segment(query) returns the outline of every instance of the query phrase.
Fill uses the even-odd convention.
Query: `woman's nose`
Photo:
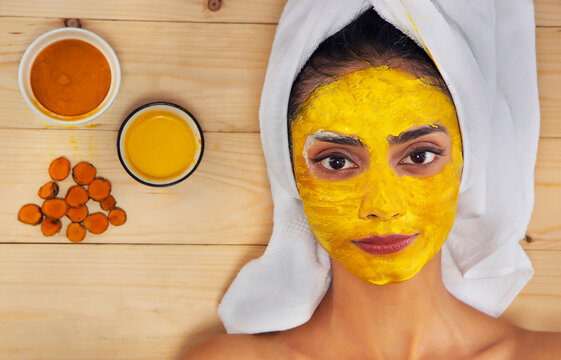
[[[388,220],[403,215],[405,206],[403,199],[399,190],[394,184],[379,184],[369,188],[362,197],[358,216],[362,219],[370,219],[377,218],[381,220]]]

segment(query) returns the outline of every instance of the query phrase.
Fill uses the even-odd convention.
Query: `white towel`
[[[454,296],[479,310],[496,317],[502,313],[533,275],[532,265],[518,242],[524,236],[533,206],[533,176],[539,133],[539,117],[533,3],[527,0],[289,0],[280,19],[270,58],[261,101],[260,114],[261,135],[274,204],[274,225],[271,238],[264,255],[244,266],[225,295],[217,311],[229,333],[255,333],[288,329],[305,323],[321,301],[330,284],[330,257],[316,242],[308,226],[297,191],[290,162],[287,135],[287,105],[293,80],[320,43],[352,21],[357,15],[372,7],[385,19],[413,39],[430,54],[447,84],[454,100],[463,137],[464,165],[456,221],[442,251],[443,282]]]

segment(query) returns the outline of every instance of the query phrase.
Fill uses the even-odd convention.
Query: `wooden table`
[[[207,0],[97,0],[32,0],[20,1],[0,0],[0,248],[0,359],[175,359],[186,345],[224,331],[216,315],[217,304],[239,268],[250,259],[261,255],[272,228],[272,204],[259,140],[257,110],[270,47],[284,0],[225,0],[219,10],[210,12]],[[533,242],[523,244],[537,269],[535,277],[505,313],[504,319],[534,329],[561,330],[561,147],[561,3],[557,0],[536,0],[538,62],[543,121],[536,177],[536,205],[529,232]],[[69,127],[51,125],[33,113],[24,102],[17,85],[18,63],[27,46],[43,32],[73,23],[99,34],[114,48],[121,62],[123,78],[118,98],[109,110],[91,124]],[[156,100],[172,101],[189,109],[202,124],[207,146],[201,166],[191,178],[176,186],[160,189],[139,185],[123,171],[116,154],[117,129],[127,114],[139,105]],[[111,227],[104,235],[88,235],[84,243],[72,244],[62,235],[45,239],[38,228],[20,224],[15,218],[20,205],[30,202],[39,203],[37,188],[48,180],[47,168],[51,160],[64,154],[74,163],[85,159],[97,166],[100,175],[111,179],[118,204],[128,212],[128,221],[123,227]],[[62,182],[63,195],[72,181]]]

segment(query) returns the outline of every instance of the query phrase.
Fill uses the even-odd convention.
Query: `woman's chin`
[[[358,264],[354,263],[348,264],[342,264],[343,268],[357,278],[367,283],[377,285],[383,285],[399,283],[409,280],[420,272],[430,259],[424,260],[409,263],[407,266],[395,266],[398,265],[394,263],[376,264]]]

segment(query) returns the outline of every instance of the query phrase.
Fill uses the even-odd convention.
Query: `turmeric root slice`
[[[50,199],[56,197],[59,191],[59,187],[57,183],[53,181],[50,181],[45,184],[38,189],[38,194],[40,198],[45,199]]]
[[[41,225],[41,232],[42,232],[44,236],[53,236],[58,233],[59,233],[62,227],[60,220],[46,217],[42,222]]]
[[[68,239],[72,242],[76,243],[80,242],[85,239],[86,233],[86,228],[79,223],[75,222],[73,222],[67,226],[66,235]]]
[[[112,195],[109,195],[109,196],[102,200],[101,199],[100,206],[101,208],[106,211],[109,211],[114,209],[116,204],[116,201]]]
[[[75,165],[72,171],[72,176],[75,182],[80,185],[87,185],[91,183],[94,179],[96,175],[96,169],[90,162],[82,161]]]
[[[85,220],[89,213],[88,209],[86,205],[80,205],[82,206],[74,207],[70,207],[67,212],[66,215],[72,222],[77,222],[77,223],[81,222]]]
[[[65,199],[67,203],[70,207],[77,207],[85,204],[89,199],[88,193],[85,188],[80,185],[74,185],[69,188],[66,195]]]
[[[127,218],[126,213],[123,209],[117,207],[110,211],[108,215],[110,223],[115,226],[119,226],[125,223]]]
[[[65,179],[69,175],[70,169],[70,162],[67,158],[63,157],[58,158],[53,160],[50,165],[48,172],[51,178],[55,181],[61,181]]]
[[[107,180],[103,178],[99,177],[93,180],[88,186],[88,193],[91,198],[97,201],[101,201],[109,196],[111,191],[111,183]]]
[[[18,213],[18,220],[26,224],[34,225],[38,225],[42,221],[43,217],[41,210],[38,205],[34,204],[24,204],[20,209]]]
[[[50,199],[44,201],[41,208],[42,212],[46,217],[50,218],[59,219],[63,217],[67,212],[68,206],[65,200],[58,198]]]
[[[106,215],[98,212],[99,213],[94,213],[87,216],[83,223],[88,231],[94,234],[100,234],[104,232],[108,227],[109,223],[108,219]]]

